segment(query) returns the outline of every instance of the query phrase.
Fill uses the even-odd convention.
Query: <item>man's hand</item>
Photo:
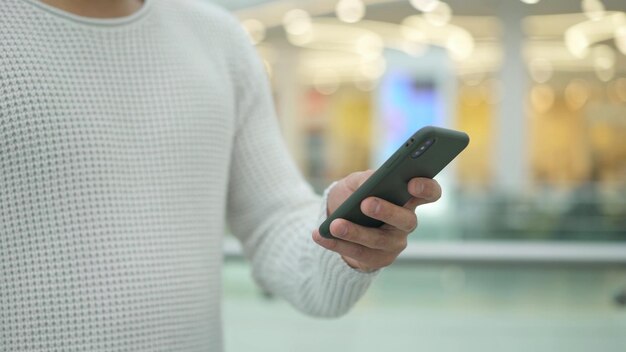
[[[317,229],[313,233],[313,240],[320,245],[332,251],[339,253],[349,266],[365,272],[373,271],[389,265],[394,262],[397,257],[407,246],[407,237],[417,226],[417,217],[415,213],[415,208],[420,205],[437,201],[441,196],[441,188],[436,181],[425,178],[414,178],[408,184],[408,191],[413,197],[402,207],[375,197],[366,198],[361,204],[361,210],[365,215],[386,223],[379,228],[371,228],[362,226],[343,219],[336,219],[331,223],[330,228],[331,234],[337,239],[329,239],[322,237]],[[369,170],[351,174],[337,183],[329,192],[327,205],[329,215],[374,173]]]

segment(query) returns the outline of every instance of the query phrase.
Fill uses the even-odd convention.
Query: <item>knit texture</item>
[[[240,25],[224,11],[198,0],[147,0],[140,12],[118,19],[91,19],[75,16],[32,0],[0,0],[0,351],[222,351],[220,307],[221,293],[222,243],[226,225],[242,243],[258,283],[304,312],[322,317],[344,314],[365,291],[374,276],[350,269],[336,253],[324,250],[311,240],[311,231],[325,214],[325,201],[314,194],[290,160],[279,132],[265,72]]]

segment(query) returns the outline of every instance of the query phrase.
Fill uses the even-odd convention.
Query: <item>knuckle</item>
[[[354,180],[358,183],[358,182],[362,177],[363,173],[362,171],[358,171],[350,174],[349,177]]]
[[[369,169],[368,170],[357,172],[354,173],[356,182],[359,188],[369,178],[374,172],[373,170]]]
[[[343,179],[346,187],[350,190],[353,191],[357,189],[364,181],[362,176],[363,172],[353,172]]]
[[[417,217],[414,213],[409,219],[409,221],[407,225],[407,232],[411,233],[417,229],[418,223]]]
[[[402,238],[399,242],[398,240],[398,251],[401,252],[405,250],[407,248],[408,244],[408,240],[406,238]]]
[[[345,241],[352,242],[354,242],[358,240],[358,235],[349,229],[345,234],[343,234],[341,238]]]
[[[338,241],[333,239],[330,239],[332,240],[325,241],[326,247],[327,249],[332,250],[336,250],[338,246]]]
[[[380,248],[378,249],[388,248],[389,246],[389,240],[386,236],[379,234],[373,239],[372,244],[374,248]]]
[[[432,185],[431,196],[432,194],[432,199],[435,201],[439,200],[442,196],[442,191],[441,187],[438,182],[433,180]]]
[[[351,250],[351,256],[356,259],[361,259],[363,258],[365,253],[365,249],[363,246],[357,245],[358,246],[353,246]]]

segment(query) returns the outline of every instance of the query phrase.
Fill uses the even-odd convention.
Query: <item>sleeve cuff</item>
[[[313,311],[313,315],[329,317],[337,317],[346,314],[367,291],[379,271],[368,273],[360,272],[348,266],[343,260],[339,254],[325,249],[317,245],[318,257],[317,273],[314,287],[319,288],[323,287],[323,291],[317,291],[318,295],[315,300],[317,309]]]
[[[324,190],[322,197],[322,200],[320,206],[319,212],[318,213],[318,217],[317,226],[321,225],[323,222],[328,216],[328,208],[327,203],[329,194],[332,189],[338,182],[336,181],[332,183]]]

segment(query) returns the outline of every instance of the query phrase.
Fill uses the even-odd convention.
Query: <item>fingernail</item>
[[[417,184],[415,188],[416,194],[422,194],[424,190],[425,186],[423,182],[417,182]]]
[[[373,201],[372,199],[372,204],[370,208],[373,213],[374,214],[378,214],[381,206],[379,201],[375,199]]]
[[[346,234],[347,232],[347,226],[342,224],[338,226],[337,231],[338,231],[337,236],[342,236]]]

